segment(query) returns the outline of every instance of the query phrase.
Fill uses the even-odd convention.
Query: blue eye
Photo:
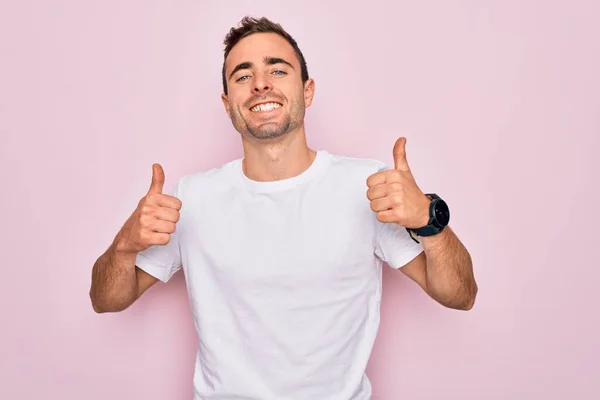
[[[276,74],[278,73],[283,74],[287,74],[283,71],[281,70],[277,70],[273,72]]]
[[[243,76],[239,78],[235,81],[242,81],[244,77],[245,78],[248,78],[248,76]]]

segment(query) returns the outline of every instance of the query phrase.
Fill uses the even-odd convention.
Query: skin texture
[[[473,307],[478,289],[473,273],[472,261],[470,255],[453,230],[449,226],[436,236],[420,238],[425,251],[400,270],[418,284],[434,299],[444,306],[455,309],[468,310]],[[371,203],[371,209],[377,213],[377,219],[382,222],[399,224],[403,227],[418,228],[427,224],[429,220],[429,210],[430,200],[419,188],[408,163],[406,153],[406,138],[402,137],[396,141],[393,150],[394,168],[373,174],[367,180],[367,196]]]
[[[310,166],[316,154],[306,143],[304,119],[306,109],[311,105],[315,90],[314,79],[309,79],[306,83],[302,82],[300,64],[292,47],[284,38],[272,33],[257,33],[240,40],[230,53],[225,63],[225,70],[229,94],[221,96],[225,110],[230,117],[234,127],[240,134],[244,152],[243,169],[249,178],[259,181],[277,180],[298,175]],[[251,112],[251,107],[257,104],[272,101],[279,103],[281,107],[273,111],[261,113]],[[274,60],[284,62],[270,63]]]
[[[274,33],[256,33],[241,39],[230,53],[225,62],[228,93],[221,96],[222,103],[241,139],[244,155],[242,167],[248,178],[258,181],[273,181],[297,176],[309,168],[317,153],[307,145],[304,120],[306,109],[311,106],[316,85],[313,79],[302,82],[300,64],[292,47],[285,39]],[[150,287],[158,281],[135,266],[135,253],[153,244],[165,244],[173,231],[181,204],[178,199],[163,194],[164,173],[160,164],[153,165],[153,180],[149,191],[142,199],[109,248],[94,264],[90,294],[96,312],[111,312],[125,310]],[[470,255],[451,228],[447,227],[441,234],[421,239],[425,251],[399,270],[419,285],[431,297],[444,306],[467,311],[473,307],[477,291]],[[399,138],[393,149],[394,168],[374,174],[367,179],[366,194],[379,221],[415,228],[427,224],[429,200],[419,188],[410,169],[406,156],[406,138]],[[278,107],[270,111],[256,112],[251,109],[259,103],[276,103]]]
[[[168,243],[180,216],[181,201],[175,197],[162,193],[165,179],[162,167],[158,164],[154,164],[151,184],[147,193],[139,202],[135,210],[125,223],[107,250],[97,260],[92,269],[92,281],[90,291],[90,297],[94,309],[97,313],[123,311],[159,280],[135,266],[135,262],[137,253],[153,245],[163,245]]]

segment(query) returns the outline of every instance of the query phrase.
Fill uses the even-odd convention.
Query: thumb
[[[163,168],[160,164],[153,164],[152,176],[152,180],[150,188],[148,193],[157,193],[161,194],[163,192],[163,188],[165,179]]]
[[[406,156],[406,150],[405,148],[407,139],[401,136],[396,142],[394,146],[393,151],[394,165],[396,170],[409,171],[410,170]]]

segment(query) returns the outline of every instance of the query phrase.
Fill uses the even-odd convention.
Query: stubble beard
[[[253,125],[244,118],[239,108],[231,114],[231,120],[235,128],[240,134],[250,136],[256,139],[263,140],[268,140],[281,137],[298,128],[302,123],[304,116],[304,105],[300,102],[294,102],[290,111],[280,122],[266,122]]]

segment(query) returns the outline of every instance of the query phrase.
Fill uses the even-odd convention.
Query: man
[[[96,312],[114,312],[126,309],[158,280],[166,282],[182,267],[200,340],[193,381],[196,399],[278,399],[345,400],[370,399],[371,387],[365,371],[379,325],[382,267],[383,261],[405,273],[439,303],[450,308],[468,310],[473,306],[477,290],[469,254],[448,225],[448,206],[437,196],[424,194],[416,184],[406,159],[404,138],[399,139],[393,149],[394,168],[387,168],[380,161],[345,157],[309,148],[305,136],[304,116],[313,99],[315,84],[308,74],[305,59],[293,38],[283,28],[267,19],[246,18],[225,37],[222,103],[242,141],[244,157],[214,169],[181,177],[173,194],[163,194],[164,174],[159,164],[153,165],[152,185],[111,245],[93,266],[90,296]]]

